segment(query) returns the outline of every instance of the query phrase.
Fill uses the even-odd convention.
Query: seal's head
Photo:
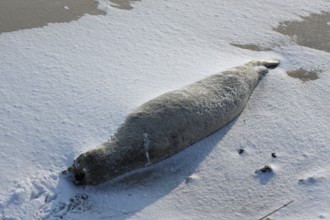
[[[74,183],[77,185],[87,184],[86,181],[87,180],[86,175],[87,174],[86,169],[82,168],[81,169],[80,163],[75,160],[72,166],[68,168],[68,171],[72,173],[74,178]]]
[[[107,154],[102,146],[101,148],[97,148],[93,150],[88,151],[79,155],[70,167],[67,169],[69,173],[73,173],[74,180],[73,182],[77,185],[95,185],[103,182],[109,179],[109,177],[113,177],[117,175],[116,170],[112,168],[114,163],[119,161],[113,160],[111,156],[107,156]]]
[[[72,166],[68,168],[68,171],[73,174],[73,178],[74,178],[73,182],[77,185],[92,185],[100,183],[104,177],[103,173],[106,173],[104,172],[104,168],[102,165],[102,160],[100,161],[100,157],[98,152],[94,150],[95,151],[89,151],[84,153],[77,157]]]
[[[88,180],[89,180],[89,177],[87,169],[84,166],[81,162],[82,160],[78,158],[74,161],[73,165],[68,168],[68,171],[73,174],[73,182],[77,185],[83,185],[90,184]]]

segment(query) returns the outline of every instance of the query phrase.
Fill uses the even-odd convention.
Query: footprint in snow
[[[26,218],[33,219],[62,219],[67,215],[71,213],[81,213],[91,209],[88,195],[83,193],[81,194],[73,192],[77,190],[70,190],[71,195],[59,195],[59,192],[64,191],[64,192],[71,187],[63,181],[60,183],[58,175],[46,173],[42,174],[38,173],[35,177],[31,177],[24,180],[17,181],[7,197],[0,204],[1,211],[0,214],[0,219],[22,219]]]

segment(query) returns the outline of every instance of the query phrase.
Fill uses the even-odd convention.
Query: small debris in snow
[[[272,153],[271,155],[274,159],[275,158],[277,157],[276,153]]]
[[[242,154],[246,151],[243,149],[239,149],[238,152],[240,156]]]
[[[266,165],[265,166],[261,168],[256,170],[255,172],[256,174],[261,173],[269,173],[273,172],[273,169],[270,167],[272,166]]]

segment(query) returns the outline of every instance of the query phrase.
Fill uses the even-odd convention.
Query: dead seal
[[[180,89],[165,93],[147,102],[128,115],[125,121],[118,129],[111,140],[94,149],[81,154],[68,169],[69,172],[73,173],[76,184],[98,184],[118,176],[129,171],[160,161],[184,149],[211,134],[224,126],[240,114],[262,75],[266,74],[269,68],[275,68],[280,62],[276,60],[260,60],[258,61],[252,61],[248,63],[208,77]]]

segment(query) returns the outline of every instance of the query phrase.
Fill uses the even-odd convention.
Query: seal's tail
[[[255,60],[250,62],[252,63],[252,64],[256,66],[263,66],[269,69],[273,69],[277,67],[278,66],[280,62],[277,60]]]

